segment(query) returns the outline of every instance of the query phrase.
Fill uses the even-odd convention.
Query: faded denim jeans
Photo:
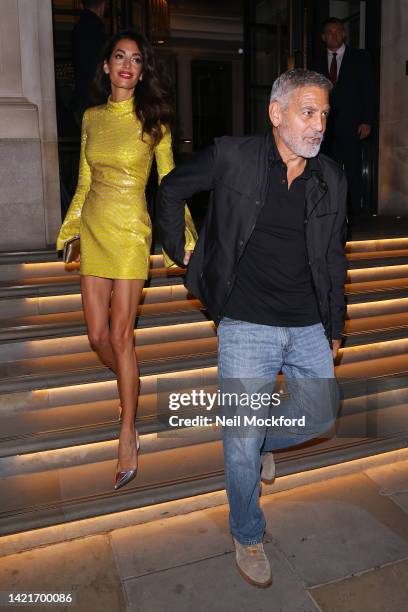
[[[335,379],[332,352],[321,323],[303,327],[278,327],[244,322],[224,317],[218,325],[218,378],[220,391],[226,394],[240,390],[248,395],[267,391],[272,394],[279,371],[283,371],[289,392],[289,398],[278,406],[259,407],[255,410],[249,405],[222,406],[223,416],[241,415],[241,426],[224,426],[222,430],[226,487],[230,508],[230,527],[232,535],[243,545],[255,544],[262,541],[265,528],[265,519],[259,504],[261,453],[302,443],[328,431],[334,425],[338,407],[338,387]],[[255,416],[260,419],[273,415],[293,419],[296,423],[288,426],[242,425],[244,415]],[[305,426],[298,426],[296,419],[304,415]]]

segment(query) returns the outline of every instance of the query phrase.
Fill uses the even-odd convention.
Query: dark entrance
[[[199,150],[211,143],[215,137],[232,133],[232,88],[231,63],[219,61],[193,61],[191,66],[192,78],[193,124],[194,149]]]
[[[322,22],[330,16],[341,18],[346,26],[348,44],[353,47],[366,49],[371,57],[375,82],[375,100],[376,116],[371,135],[364,143],[362,150],[362,171],[363,189],[362,212],[369,213],[377,212],[378,157],[379,125],[379,109],[381,21],[381,9],[380,0],[373,0],[362,2],[341,0],[335,3],[327,0],[244,0],[245,71],[245,129],[247,133],[256,132],[267,128],[269,124],[267,109],[272,81],[282,72],[293,67],[307,67],[312,65],[316,56],[322,49],[320,35]]]

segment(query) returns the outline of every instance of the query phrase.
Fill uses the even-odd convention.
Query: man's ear
[[[278,127],[281,123],[282,116],[280,103],[275,100],[270,103],[269,108],[269,115],[271,122],[274,127]]]
[[[322,43],[326,43],[326,34],[324,33],[321,34],[321,40],[324,42]]]

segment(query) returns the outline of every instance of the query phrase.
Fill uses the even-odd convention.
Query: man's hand
[[[191,250],[186,250],[184,256],[183,263],[186,267],[187,266],[191,257],[193,251]]]
[[[333,359],[337,358],[336,357],[341,344],[341,339],[333,339],[332,342],[332,349]]]
[[[364,139],[368,137],[370,135],[371,131],[371,126],[368,124],[364,124],[364,123],[359,125],[357,132],[360,139]]]

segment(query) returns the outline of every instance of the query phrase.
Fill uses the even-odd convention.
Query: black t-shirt
[[[288,190],[287,171],[274,142],[273,154],[266,201],[258,216],[256,224],[239,263],[235,283],[224,310],[224,315],[236,319],[260,324],[282,326],[304,326],[314,324],[321,321],[312,282],[305,241],[305,186],[313,165],[313,159],[308,160],[303,174],[295,179]]]

